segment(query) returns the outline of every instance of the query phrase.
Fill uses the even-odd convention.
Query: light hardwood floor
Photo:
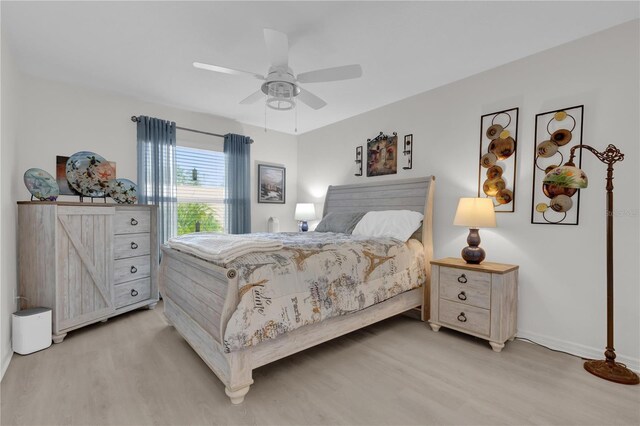
[[[123,424],[132,425],[155,424],[457,424],[640,424],[640,388],[610,383],[585,373],[581,360],[518,341],[508,343],[501,354],[493,352],[485,341],[446,330],[434,334],[424,323],[405,317],[395,317],[260,368],[253,373],[255,382],[243,405],[231,406],[222,384],[162,316],[160,304],[156,310],[134,312],[70,333],[62,344],[28,356],[15,355],[1,385],[1,425],[26,424]]]

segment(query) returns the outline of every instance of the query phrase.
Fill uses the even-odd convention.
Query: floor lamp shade
[[[496,220],[494,206],[492,200],[488,198],[460,198],[454,220],[454,225],[470,227],[470,231],[467,240],[468,246],[463,249],[461,253],[462,258],[468,263],[473,264],[480,264],[484,259],[486,254],[484,250],[478,246],[481,242],[478,229],[482,227],[496,227]]]

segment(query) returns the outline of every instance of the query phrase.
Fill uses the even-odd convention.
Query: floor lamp
[[[617,147],[610,144],[602,153],[587,145],[577,145],[571,148],[569,161],[563,165],[552,170],[544,177],[544,183],[549,183],[568,188],[574,188],[579,189],[587,187],[587,178],[585,173],[573,164],[576,149],[586,149],[595,155],[599,160],[607,165],[606,190],[606,212],[607,216],[606,227],[607,293],[607,345],[604,353],[606,360],[592,360],[584,362],[584,367],[588,372],[604,379],[623,384],[638,384],[640,380],[638,376],[624,365],[615,361],[616,356],[613,342],[614,328],[614,291],[613,268],[613,166],[616,162],[624,160],[624,156]]]

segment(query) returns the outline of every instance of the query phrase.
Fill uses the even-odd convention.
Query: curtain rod
[[[224,138],[224,135],[213,133],[198,130],[187,128],[176,126],[176,129],[207,135],[212,136]],[[137,122],[139,121],[138,117],[132,115],[131,120],[133,122]],[[254,141],[250,138],[248,143],[252,144]]]

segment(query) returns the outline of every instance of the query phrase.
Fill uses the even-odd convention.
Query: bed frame
[[[225,391],[233,404],[240,404],[243,400],[253,382],[252,370],[305,349],[417,307],[422,306],[422,321],[429,319],[430,270],[429,262],[432,258],[432,210],[435,179],[430,177],[340,186],[330,186],[326,195],[323,216],[331,212],[345,212],[401,209],[418,211],[424,214],[424,218],[421,237],[424,248],[427,281],[425,286],[405,292],[361,311],[328,319],[319,323],[305,326],[271,340],[262,342],[252,347],[229,353],[224,352],[223,339],[228,321],[239,303],[237,271],[224,268],[163,246],[159,278],[160,290],[163,296],[165,316],[225,385]]]

